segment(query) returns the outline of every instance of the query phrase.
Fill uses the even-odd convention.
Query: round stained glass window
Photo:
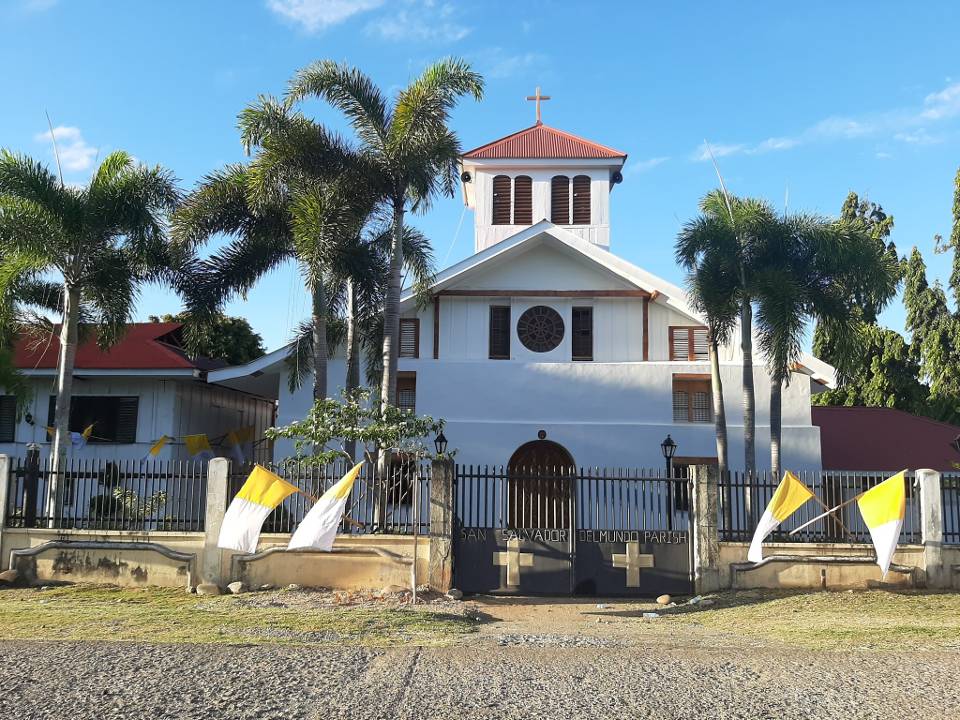
[[[564,332],[564,325],[563,320],[559,313],[549,306],[534,306],[522,313],[517,324],[517,332],[522,345],[533,352],[547,352],[556,348],[561,342]]]

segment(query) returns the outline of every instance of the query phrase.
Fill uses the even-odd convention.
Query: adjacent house
[[[77,350],[69,430],[79,432],[93,425],[86,447],[71,450],[72,455],[86,459],[131,460],[141,459],[161,436],[172,438],[155,457],[159,460],[189,460],[182,437],[203,432],[213,441],[238,428],[254,427],[254,438],[262,438],[263,430],[273,424],[275,405],[272,399],[207,383],[207,373],[222,362],[190,358],[183,348],[181,323],[138,323],[130,325],[122,339],[106,351],[97,347],[95,331],[87,332]],[[0,396],[0,453],[23,457],[27,444],[38,443],[44,456],[49,451],[50,437],[46,427],[54,425],[55,385],[59,343],[56,331],[47,337],[21,337],[15,349],[15,366],[30,379],[31,395],[26,407],[18,408],[13,396]],[[214,454],[229,455],[229,448],[213,445]],[[271,452],[262,443],[258,445],[260,457]]]

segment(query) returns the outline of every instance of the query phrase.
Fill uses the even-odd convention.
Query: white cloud
[[[395,41],[407,40],[422,41],[455,42],[464,39],[472,30],[460,22],[456,8],[450,3],[437,4],[434,0],[407,0],[404,7],[390,15],[384,15],[368,24],[368,31],[384,39]]]
[[[841,141],[872,137],[881,137],[913,145],[928,145],[942,142],[944,137],[929,132],[927,125],[945,122],[960,115],[960,83],[949,83],[944,89],[927,95],[919,105],[865,115],[859,118],[831,116],[819,121],[792,137],[774,137],[754,143],[719,144],[713,147],[715,156],[739,154],[760,154],[765,152],[785,150],[816,142]],[[692,152],[691,159],[698,161],[709,161],[709,154],[702,144]]]
[[[890,153],[881,151],[875,152],[875,157],[881,160],[890,159],[894,156]]]
[[[24,0],[23,6],[26,11],[31,12],[42,12],[52,8],[58,4],[59,0]]]
[[[49,130],[35,135],[35,141],[50,143],[53,153],[53,139],[56,139],[56,146],[63,169],[72,172],[80,172],[90,168],[98,152],[98,148],[91,146],[85,141],[79,128],[68,126],[53,127],[52,136]]]
[[[520,54],[508,55],[501,47],[493,47],[477,54],[478,64],[481,73],[484,77],[496,79],[509,78],[528,73],[532,71],[543,69],[549,63],[546,55],[532,51]]]
[[[630,162],[625,166],[624,173],[627,175],[639,174],[650,170],[666,162],[670,159],[667,155],[634,162]]]
[[[384,0],[267,0],[266,5],[270,10],[284,18],[300,25],[308,32],[317,32],[346,20],[354,15],[372,10],[382,5]]]

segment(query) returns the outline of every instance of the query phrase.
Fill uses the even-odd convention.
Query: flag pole
[[[834,507],[827,510],[823,513],[806,522],[789,532],[789,535],[792,536],[804,528],[829,515],[837,510],[850,504],[858,500],[864,493],[860,493],[854,497],[845,501]]]
[[[849,536],[851,540],[855,540],[854,536],[848,528],[844,524],[840,518],[834,518],[834,519],[844,532]],[[826,511],[831,512],[828,508],[826,504],[821,501],[818,497],[814,496],[814,500]]]
[[[417,601],[417,560],[419,521],[419,488],[420,474],[418,465],[414,479],[412,491],[413,497],[412,517],[413,525],[413,560],[411,568],[411,575],[412,593],[411,597],[413,606]]]

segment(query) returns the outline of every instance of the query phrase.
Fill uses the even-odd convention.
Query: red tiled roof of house
[[[473,149],[462,155],[466,159],[625,159],[627,154],[539,123],[533,126]]]
[[[829,407],[813,406],[812,411],[812,423],[820,427],[822,462],[823,469],[836,470],[882,470],[893,471],[926,468],[942,471],[956,470],[952,463],[960,463],[960,453],[951,445],[960,435],[960,427],[888,408],[858,407]]]
[[[107,350],[101,350],[97,345],[96,331],[92,331],[78,346],[75,364],[76,369],[142,370],[207,369],[210,363],[203,359],[191,360],[180,345],[179,331],[182,323],[132,323],[119,341]],[[56,368],[60,347],[58,334],[60,326],[56,326],[52,337],[21,337],[17,342],[14,355],[15,366],[22,370]]]

